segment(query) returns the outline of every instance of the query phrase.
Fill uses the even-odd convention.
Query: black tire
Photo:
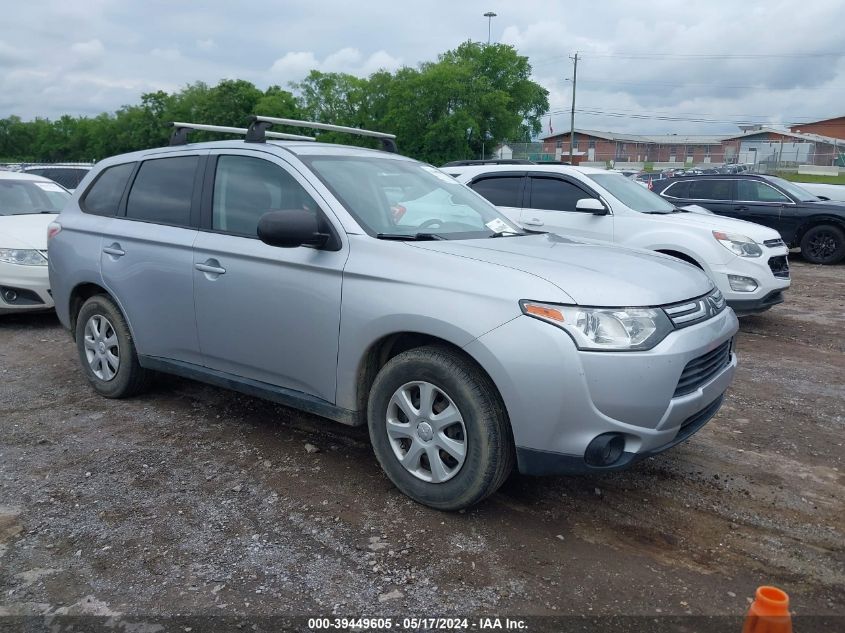
[[[77,316],[75,336],[80,361],[86,376],[93,387],[100,394],[109,398],[126,398],[142,392],[148,387],[152,373],[139,366],[136,349],[128,325],[120,310],[112,300],[105,295],[95,295],[84,303]],[[116,335],[119,363],[113,377],[109,379],[98,377],[88,360],[86,348],[86,327],[89,320],[96,317],[104,318],[110,327],[104,331],[104,335],[112,332]]]
[[[802,237],[800,245],[803,258],[810,263],[819,264],[835,264],[845,258],[845,232],[837,226],[826,224],[814,226],[807,230]]]
[[[368,426],[374,452],[383,470],[400,491],[420,503],[441,510],[459,510],[477,503],[493,493],[504,483],[513,468],[514,450],[512,435],[506,411],[497,391],[490,378],[471,361],[456,351],[440,346],[427,346],[406,351],[391,359],[379,372],[370,391],[368,405]],[[448,395],[461,414],[466,433],[464,462],[451,478],[440,483],[426,482],[414,475],[400,463],[387,432],[388,407],[393,394],[402,386],[415,381],[426,381]]]

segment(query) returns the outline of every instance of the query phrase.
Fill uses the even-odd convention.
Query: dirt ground
[[[86,385],[71,339],[52,315],[0,317],[0,614],[88,613],[269,615],[274,614],[620,614],[743,614],[757,585],[774,584],[788,591],[795,614],[845,615],[845,450],[845,266],[815,267],[793,258],[794,281],[787,302],[764,315],[742,319],[737,378],[719,415],[690,441],[625,473],[539,479],[515,476],[492,498],[467,512],[446,514],[417,505],[396,491],[378,468],[363,430],[344,427],[256,399],[180,379],[162,378],[151,394],[125,401],[101,399]]]

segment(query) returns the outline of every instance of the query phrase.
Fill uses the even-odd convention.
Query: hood
[[[802,205],[806,205],[814,210],[829,212],[839,216],[845,217],[845,201],[831,199],[826,201],[821,200],[801,203]],[[822,195],[829,195],[827,194],[819,194]]]
[[[56,218],[58,214],[26,214],[24,215],[0,216],[0,248],[32,249],[47,250],[47,227]]]
[[[779,232],[773,229],[756,223],[714,214],[703,214],[691,212],[685,213],[674,213],[662,215],[652,214],[645,216],[653,220],[665,222],[673,226],[682,226],[694,228],[700,228],[710,232],[717,230],[729,233],[737,233],[747,236],[759,243],[769,240],[781,238]]]
[[[714,287],[710,279],[698,268],[670,257],[643,250],[607,245],[579,242],[553,234],[468,240],[451,240],[411,243],[414,247],[482,261],[522,271],[543,278],[558,287],[578,304],[588,306],[634,307],[664,305],[703,295]],[[549,300],[543,297],[519,297],[538,301]]]

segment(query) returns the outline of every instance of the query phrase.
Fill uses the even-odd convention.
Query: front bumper
[[[726,310],[710,320],[675,331],[654,348],[644,352],[579,352],[570,337],[560,329],[527,316],[518,317],[467,345],[465,349],[487,370],[501,393],[511,421],[520,471],[531,474],[575,472],[624,468],[649,455],[665,450],[693,434],[714,415],[733,377],[737,362],[735,353],[728,354],[724,365],[689,392],[676,396],[675,391],[685,367],[731,340],[738,328],[738,322],[732,310]],[[591,467],[583,460],[587,447],[594,438],[605,433],[624,435],[624,455],[610,467]]]
[[[49,275],[47,266],[26,266],[14,264],[0,263],[0,288],[15,290],[19,297],[16,301],[10,302],[4,299],[4,293],[0,290],[0,314],[8,314],[20,312],[52,309],[54,304],[50,291]]]
[[[729,306],[740,316],[760,313],[783,301],[783,292],[789,289],[791,282],[790,277],[775,276],[769,260],[780,257],[786,257],[788,253],[787,247],[771,248],[764,247],[764,255],[758,258],[749,258],[735,257],[726,265],[709,265],[708,273],[724,296]],[[759,284],[754,292],[738,292],[731,288],[728,274],[753,278]]]

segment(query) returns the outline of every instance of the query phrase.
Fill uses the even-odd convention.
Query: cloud
[[[311,70],[347,73],[364,77],[382,69],[393,71],[402,66],[401,58],[394,57],[385,51],[380,50],[365,57],[359,49],[351,47],[345,47],[329,54],[321,62],[313,52],[290,52],[275,61],[269,71],[282,82],[302,80]]]
[[[366,76],[381,68],[391,70],[429,60],[467,40],[486,41],[488,21],[481,14],[491,9],[499,15],[492,21],[492,40],[515,45],[532,62],[534,78],[549,90],[555,130],[568,129],[573,52],[579,51],[576,125],[584,128],[640,132],[712,133],[737,130],[734,122],[752,114],[755,120],[791,122],[845,114],[845,56],[807,56],[812,53],[843,52],[841,24],[845,24],[845,4],[840,0],[813,0],[796,9],[794,0],[710,0],[694,10],[678,0],[650,0],[647,12],[639,5],[621,0],[549,2],[545,0],[430,1],[410,12],[406,2],[372,0],[365,11],[343,0],[287,0],[282,11],[270,0],[253,0],[249,33],[231,27],[244,21],[239,3],[212,0],[199,13],[191,3],[167,3],[168,20],[148,4],[123,0],[91,0],[85,3],[46,0],[11,4],[0,25],[0,118],[15,113],[25,118],[96,113],[139,101],[141,93],[155,89],[171,90],[199,80],[213,85],[223,78],[244,78],[261,87],[300,80],[312,69]]]
[[[72,52],[85,57],[94,57],[103,54],[105,49],[101,41],[97,38],[82,42],[77,42],[71,45],[70,49]]]

